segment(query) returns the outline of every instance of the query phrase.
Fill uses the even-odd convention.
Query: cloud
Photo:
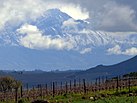
[[[88,13],[89,12],[85,10],[87,9],[81,8],[80,6],[73,4],[68,3],[70,4],[68,4],[64,2],[51,1],[47,0],[48,1],[42,0],[20,0],[22,1],[16,0],[4,0],[6,1],[1,1],[0,12],[1,16],[0,17],[0,28],[3,28],[7,22],[13,23],[16,24],[18,22],[28,22],[30,20],[35,20],[40,16],[42,16],[45,11],[49,9],[52,9],[57,8],[64,12],[68,14],[75,19],[87,19],[89,17]]]
[[[122,51],[120,46],[118,45],[114,46],[116,47],[110,48],[106,51],[110,54],[122,55],[120,54],[124,55],[137,55],[137,48],[136,47],[132,47]]]
[[[121,54],[122,53],[121,48],[119,45],[114,46],[116,47],[110,48],[106,51],[110,54]]]
[[[81,51],[80,52],[81,54],[85,54],[91,52],[93,50],[90,48],[86,48]]]
[[[0,14],[1,12],[0,21],[0,26],[1,28],[8,22],[15,24],[19,22],[24,22],[22,23],[28,22],[28,21],[33,19],[34,20],[43,14],[46,10],[54,8],[57,8],[64,12],[68,14],[75,19],[82,19],[80,20],[88,19],[91,23],[90,27],[92,27],[97,30],[110,31],[118,31],[122,32],[129,31],[137,31],[137,26],[136,28],[137,20],[137,16],[136,11],[137,9],[135,4],[137,3],[136,1],[129,2],[131,1],[127,0],[122,0],[116,1],[118,0],[113,0],[113,2],[109,0],[89,0],[91,1],[87,0],[82,1],[78,0],[57,0],[59,1],[53,0],[20,0],[22,1],[16,0],[1,0],[0,7]]]
[[[66,13],[76,20],[80,19],[81,20],[88,19],[89,17],[89,13],[86,9],[82,9],[81,7],[77,5],[71,5],[73,4],[61,7],[60,11],[61,9],[61,11]]]
[[[62,29],[64,33],[71,33],[78,32],[78,26],[79,22],[75,21],[75,20],[71,18],[67,20],[62,23],[61,29]]]
[[[91,52],[91,48],[85,48],[85,46],[89,44],[90,42],[91,44],[91,42],[87,40],[86,35],[85,36],[83,35],[69,35],[61,37],[62,36],[53,36],[45,34],[42,33],[37,27],[38,26],[27,24],[22,25],[18,30],[17,28],[18,43],[22,46],[32,49],[36,49],[41,50],[47,49],[64,50],[68,50],[68,51],[70,50],[77,51],[82,54],[85,54]]]
[[[135,21],[136,15],[136,11],[129,6],[127,5],[118,4],[115,2],[109,2],[105,5],[104,6],[104,10],[101,14],[100,16],[101,16],[100,24],[98,25],[100,25],[99,28],[100,30],[115,31],[119,32],[120,30],[120,32],[125,31],[137,31],[137,29]]]
[[[64,49],[69,50],[74,48],[72,42],[71,42],[67,39],[66,39],[59,37],[54,38],[49,35],[43,35],[41,31],[35,26],[34,25],[24,24],[21,28],[16,31],[19,33],[19,41],[20,45],[21,45],[28,48],[35,49],[53,49],[62,50]]]
[[[27,21],[29,19],[34,19],[38,16],[42,14],[44,11],[45,10],[41,7],[43,6],[40,0],[36,2],[36,0],[24,0],[20,1],[16,0],[7,0],[3,2],[2,1],[2,6],[0,8],[0,15],[1,13],[0,20],[0,25],[1,27],[5,25],[5,23],[9,22],[13,22],[13,20],[16,24],[17,21]]]
[[[86,40],[86,38],[84,39],[81,37],[85,35],[76,35],[74,36],[70,35],[62,37],[60,36],[53,36],[44,34],[36,27],[38,26],[27,24],[22,25],[18,30],[17,28],[18,43],[22,46],[26,47],[26,48],[42,50],[47,49],[64,50],[68,50],[68,51],[70,50],[77,51],[82,54],[85,54],[91,52],[91,48],[85,48],[85,44],[86,45],[90,43]]]
[[[127,50],[123,53],[126,55],[137,55],[137,48],[135,47],[131,47],[133,48],[125,49]]]
[[[79,23],[75,21],[75,20],[71,18],[66,21],[64,21],[62,25],[65,26],[75,26]]]

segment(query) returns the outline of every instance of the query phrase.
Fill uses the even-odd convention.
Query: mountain
[[[137,44],[137,38],[136,34],[134,34],[126,36],[126,35],[122,37],[117,35],[112,35],[106,32],[101,31],[97,31],[87,27],[93,24],[91,24],[86,20],[76,20],[67,14],[63,12],[58,9],[50,9],[36,19],[34,20],[29,20],[26,22],[30,25],[36,26],[42,33],[44,35],[50,36],[54,38],[59,37],[73,39],[74,41],[72,42],[75,42],[79,44],[81,48],[82,46],[91,47],[95,47],[107,45],[117,44],[121,45],[125,44],[127,45],[131,45],[131,44],[136,46]],[[15,25],[14,25],[9,22],[8,21],[5,25],[5,28],[1,30],[0,31],[1,36],[0,37],[0,42],[2,46],[2,44],[15,45],[19,45],[20,47],[18,37],[19,35],[17,31],[20,27],[26,23],[24,22],[20,22]]]
[[[84,77],[88,78],[88,77],[93,79],[94,78],[95,80],[95,77],[99,77],[106,76],[110,77],[126,74],[132,72],[137,72],[137,56],[134,57],[123,62],[118,63],[118,64],[107,66],[103,65],[99,65],[93,68],[87,69],[87,70],[83,72],[79,72],[77,75],[79,79],[79,77]]]
[[[38,18],[34,21],[33,21],[29,24],[34,25],[36,25],[39,29],[40,30],[45,34],[50,35],[54,35],[52,36],[58,35],[62,35],[62,32],[61,27],[63,22],[71,18],[70,16],[65,13],[62,12],[58,9],[49,9],[51,10],[47,10],[42,16]]]
[[[67,14],[63,12],[58,9],[50,9],[46,11],[36,19],[34,20],[25,20],[28,22],[18,22],[15,24],[13,24],[9,22],[6,23],[4,29],[0,30],[0,69],[3,70],[31,70],[40,69],[46,71],[54,70],[59,69],[59,70],[80,69],[86,69],[90,67],[93,67],[100,64],[110,65],[111,64],[117,63],[130,58],[133,56],[131,55],[108,55],[107,50],[107,49],[116,46],[114,45],[119,45],[123,47],[124,48],[129,48],[133,46],[136,47],[137,45],[137,38],[136,34],[126,36],[122,36],[122,37],[117,35],[115,36],[111,34],[104,32],[93,30],[88,27],[93,24],[89,24],[88,20],[76,20]],[[31,25],[31,27],[35,27],[32,29],[36,29],[41,33],[39,39],[38,37],[38,40],[36,35],[29,37],[27,33],[23,34],[18,34],[20,33],[16,31],[26,24]],[[23,45],[26,44],[30,45],[33,44],[34,49],[29,46]],[[21,44],[21,40],[23,39],[25,38],[24,44],[23,44]],[[52,44],[45,47],[47,43]],[[60,44],[56,47],[57,42],[58,43]],[[42,49],[39,47],[43,47]]]

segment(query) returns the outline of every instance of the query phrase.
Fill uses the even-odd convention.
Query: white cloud
[[[121,51],[121,47],[118,45],[114,46],[116,47],[110,48],[106,51],[110,54],[121,54],[122,52]]]
[[[80,52],[81,54],[85,54],[91,52],[93,50],[90,48],[86,48],[81,51]]]
[[[92,40],[93,35],[89,34],[86,35],[82,34],[73,35],[69,34],[71,35],[61,36],[63,37],[59,36],[54,36],[43,34],[36,26],[28,24],[24,24],[22,27],[17,30],[18,34],[18,37],[19,41],[18,39],[19,44],[25,47],[33,49],[39,49],[37,50],[43,49],[47,49],[64,50],[72,50],[77,51],[82,54],[84,54],[88,53],[92,51],[91,46],[89,47],[86,45],[92,45],[93,41]]]
[[[75,21],[75,20],[71,18],[63,22],[63,23],[61,27],[64,33],[67,33],[65,32],[69,33],[73,33],[78,32],[78,26],[79,22]]]
[[[65,27],[68,26],[75,26],[79,23],[75,21],[75,20],[71,18],[66,21],[64,21],[62,25]]]
[[[18,37],[19,41],[18,39],[19,44],[25,47],[33,49],[39,49],[37,50],[43,49],[47,49],[64,50],[72,50],[80,52],[81,54],[85,54],[91,52],[91,48],[85,48],[86,43],[87,45],[87,41],[86,39],[82,40],[84,38],[82,38],[78,35],[74,36],[70,35],[62,37],[60,36],[54,36],[56,37],[49,35],[43,34],[36,26],[28,24],[24,24],[22,27],[17,30],[18,34]]]
[[[76,20],[81,19],[82,20],[90,18],[89,17],[89,13],[86,9],[82,9],[81,7],[77,5],[78,6],[74,5],[70,4],[72,5],[69,5],[61,7],[61,11],[66,13]]]
[[[50,9],[57,8],[64,12],[68,14],[75,19],[86,19],[90,16],[88,16],[88,12],[84,9],[79,6],[78,6],[74,4],[67,4],[64,2],[57,2],[42,0],[3,0],[5,1],[1,2],[0,13],[1,14],[0,19],[0,26],[1,28],[4,27],[5,23],[10,22],[14,23],[21,22],[26,22],[31,19],[35,20],[35,19],[43,14],[46,10]]]
[[[74,48],[73,46],[75,45],[71,44],[74,42],[70,42],[69,39],[66,39],[59,37],[54,38],[49,35],[43,35],[41,31],[35,26],[27,24],[24,25],[19,29],[17,31],[19,34],[19,41],[20,45],[21,45],[28,48],[35,49],[55,49],[60,50],[65,49],[69,50]]]
[[[104,7],[104,11],[100,14],[101,18],[100,24],[99,24],[100,29],[104,30],[113,31],[137,31],[137,29],[136,25],[134,21],[136,13],[130,6],[124,5],[120,5],[115,2],[108,2]]]
[[[42,14],[44,11],[44,10],[40,4],[41,4],[43,3],[39,0],[40,1],[32,0],[24,0],[20,1],[16,0],[7,0],[3,2],[1,3],[3,3],[1,7],[0,8],[0,15],[1,13],[0,20],[0,26],[4,26],[6,22],[11,22],[15,21],[13,22],[22,21],[27,21],[29,19],[34,19],[38,16]]]
[[[123,53],[126,55],[137,55],[137,48],[135,47],[131,47],[133,48],[125,49],[127,50]]]
[[[118,45],[114,46],[116,47],[110,48],[106,51],[110,54],[112,54],[121,55],[119,54],[126,55],[137,55],[137,48],[136,47],[132,47],[125,50],[122,50],[120,46]]]

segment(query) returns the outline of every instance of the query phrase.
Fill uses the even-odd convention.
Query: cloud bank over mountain
[[[72,44],[70,40],[66,38],[64,39],[60,37],[52,38],[52,37],[47,35],[43,35],[41,31],[35,26],[27,24],[26,24],[24,25],[19,29],[17,31],[21,36],[20,35],[19,42],[20,44],[25,47],[33,49],[45,49],[54,48],[58,50],[61,50],[65,48],[65,49],[69,49],[68,50],[73,48],[73,41]],[[23,36],[24,35],[26,36]]]
[[[121,50],[121,47],[118,45],[114,46],[116,47],[110,48],[107,50],[109,54],[114,54],[121,55],[119,54],[128,55],[137,55],[137,48],[136,47],[128,48],[125,50]]]
[[[1,38],[6,44],[19,45],[27,48],[41,50],[51,49],[56,50],[78,51],[79,53],[84,54],[94,51],[94,48],[98,48],[101,46],[107,46],[106,52],[111,52],[108,54],[131,55],[136,55],[137,37],[137,33],[136,20],[137,18],[136,13],[136,9],[134,8],[132,3],[126,4],[113,0],[109,1],[107,0],[101,1],[99,0],[95,1],[91,0],[79,1],[80,0],[72,1],[65,0],[63,1],[59,0],[59,1],[52,0],[52,1],[47,0],[47,1],[42,0],[36,1],[38,0],[24,0],[20,1],[16,0],[5,0],[7,1],[2,0],[1,5],[0,14],[1,12],[0,20],[0,24]],[[123,46],[125,48],[125,52],[120,50]],[[97,7],[92,4],[98,5]]]

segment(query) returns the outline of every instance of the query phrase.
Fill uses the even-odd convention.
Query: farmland
[[[74,80],[67,82],[60,82],[62,83],[55,82],[51,82],[51,84],[39,84],[36,86],[32,86],[34,87],[30,88],[28,83],[26,86],[21,86],[18,88],[14,88],[9,91],[9,90],[0,93],[0,98],[1,102],[0,103],[11,103],[11,101],[15,102],[24,103],[31,103],[32,101],[41,100],[45,100],[49,102],[47,103],[116,103],[114,102],[123,103],[136,103],[137,99],[137,80],[136,75],[123,75],[125,76],[120,76],[112,78],[107,78],[102,77],[96,78],[97,79],[93,82],[87,82],[85,79],[81,80]]]
[[[122,92],[117,93],[113,91],[102,91],[95,93],[95,94],[91,92],[86,94],[81,94],[77,93],[64,95],[59,95],[54,97],[50,96],[48,96],[41,98],[39,97],[36,99],[40,100],[44,100],[49,102],[50,103],[137,103],[137,98],[134,92],[134,95],[130,96],[130,95],[127,91],[129,90],[124,89],[126,90],[120,91]],[[32,99],[29,99],[26,98],[18,100],[21,101],[18,103],[31,103]],[[16,103],[13,101],[9,101],[11,100],[4,102],[0,102],[1,103]],[[96,99],[97,100],[91,99],[91,97],[95,97]],[[136,86],[134,89],[131,90],[135,90],[137,89],[137,88]],[[130,91],[132,92],[134,91]],[[123,94],[124,93],[126,94]]]

